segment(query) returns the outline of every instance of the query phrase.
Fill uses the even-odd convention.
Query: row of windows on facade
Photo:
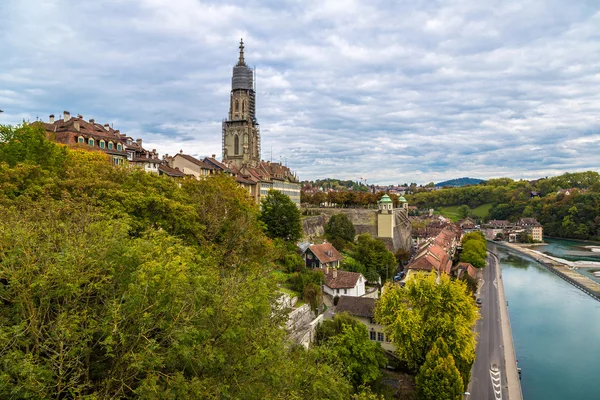
[[[382,332],[371,331],[369,332],[370,336],[370,340],[375,341],[384,342],[392,342],[389,340],[389,336],[386,337]]]
[[[95,146],[95,140],[91,138],[90,137],[87,141],[88,145],[93,146],[91,147]],[[99,143],[99,147],[103,149],[106,147],[106,143],[104,140],[100,140]],[[113,142],[108,142],[108,148],[109,150],[113,150],[114,146]],[[85,143],[85,139],[83,137],[79,137],[77,142],[82,144]],[[118,151],[122,151],[122,144],[118,142],[116,147]]]

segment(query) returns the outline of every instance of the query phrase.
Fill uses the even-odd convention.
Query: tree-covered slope
[[[271,398],[350,398],[353,387],[339,366],[329,363],[320,351],[290,348],[283,326],[286,316],[273,305],[278,291],[272,275],[275,254],[273,242],[264,235],[257,208],[232,178],[217,176],[202,182],[190,179],[174,180],[133,169],[112,166],[104,153],[69,149],[45,140],[43,129],[34,126],[0,127],[0,360],[0,398],[77,398],[100,399],[134,398],[157,399],[214,398],[264,399]]]
[[[458,178],[445,181],[441,182],[435,184],[436,187],[459,187],[469,185],[477,185],[483,182],[485,182],[484,180],[475,178],[464,177],[462,178]]]

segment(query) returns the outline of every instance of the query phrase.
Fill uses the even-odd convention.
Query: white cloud
[[[600,5],[554,0],[546,2],[448,0],[431,2],[426,0],[397,3],[384,0],[320,1],[274,0],[252,1],[140,0],[133,2],[106,0],[97,2],[9,0],[0,6],[0,110],[0,123],[14,123],[66,110],[112,124],[123,132],[143,138],[145,146],[169,154],[182,150],[200,156],[221,154],[221,119],[227,116],[231,70],[236,61],[239,37],[245,37],[247,62],[257,67],[257,116],[262,128],[263,158],[282,159],[304,179],[323,177],[366,178],[372,183],[430,182],[459,176],[490,177],[507,176],[531,178],[573,170],[598,169],[600,99],[597,88],[600,81],[599,41]]]

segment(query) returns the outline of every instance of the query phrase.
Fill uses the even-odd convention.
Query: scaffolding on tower
[[[222,161],[225,161],[225,151],[226,127],[226,119],[223,119],[222,122]]]

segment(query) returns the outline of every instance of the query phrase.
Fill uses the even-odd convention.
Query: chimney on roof
[[[49,122],[50,124],[54,124],[54,118],[55,118],[54,114],[51,114],[49,117]]]
[[[76,116],[80,119],[83,119],[83,116],[80,114],[79,114]]]
[[[74,127],[79,133],[80,129],[80,122],[79,118],[75,118],[74,121]]]
[[[333,278],[336,279],[337,277],[337,268],[334,267],[333,270]]]
[[[89,120],[89,123],[93,125],[95,125],[95,118],[94,120],[93,118]]]
[[[211,157],[214,159],[216,157],[215,153],[214,155],[213,153]]]
[[[138,145],[141,149],[142,145],[142,139],[136,139],[137,146]]]
[[[184,153],[182,152],[184,151],[180,149],[180,154]]]
[[[110,125],[108,124],[104,124],[104,129],[107,131],[111,130],[110,129]]]
[[[328,274],[329,272],[329,267],[330,266],[326,265],[325,270],[325,274]]]
[[[70,120],[70,112],[68,111],[64,111],[63,113],[64,117],[63,118],[64,122],[66,122]]]

